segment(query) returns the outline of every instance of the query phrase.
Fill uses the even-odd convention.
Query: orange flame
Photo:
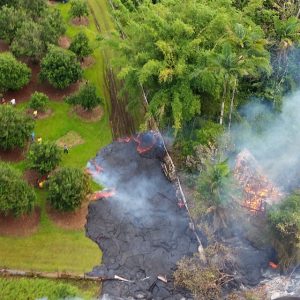
[[[266,203],[274,203],[279,201],[282,196],[278,188],[274,186],[271,182],[266,176],[262,175],[262,171],[259,166],[255,159],[252,155],[248,150],[243,150],[237,157],[234,172],[235,177],[238,181],[243,189],[244,195],[243,206],[253,212],[264,212]]]

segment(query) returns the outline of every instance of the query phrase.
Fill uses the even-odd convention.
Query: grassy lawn
[[[21,278],[22,279],[10,278],[0,278],[1,300],[10,300],[12,299],[25,300],[46,299],[51,300],[66,299],[67,297],[71,297],[67,299],[74,299],[75,296],[80,297],[80,299],[89,299],[97,295],[99,288],[98,284],[90,282],[62,281],[58,284],[55,280]]]
[[[35,270],[52,271],[67,271],[79,273],[90,271],[92,267],[99,264],[101,260],[101,253],[97,245],[85,236],[84,230],[66,230],[58,228],[48,217],[46,213],[45,206],[46,191],[37,191],[39,204],[42,211],[40,224],[37,232],[31,236],[25,237],[0,237],[0,267]],[[110,143],[112,138],[109,123],[108,112],[109,102],[107,96],[108,92],[105,90],[104,77],[104,61],[102,53],[99,49],[96,39],[98,33],[92,16],[88,17],[90,22],[88,27],[77,27],[70,24],[68,14],[69,4],[59,4],[55,5],[60,9],[68,25],[67,36],[72,37],[81,30],[85,31],[89,37],[94,50],[93,56],[96,63],[84,71],[84,78],[95,84],[98,92],[105,99],[104,112],[104,116],[100,121],[92,123],[83,121],[70,112],[71,108],[69,105],[63,102],[55,102],[51,101],[50,106],[53,112],[51,116],[45,119],[37,120],[35,130],[36,137],[41,136],[44,140],[56,141],[66,135],[71,131],[79,135],[83,142],[82,144],[76,145],[70,149],[69,153],[63,156],[62,166],[68,166],[84,168],[88,160],[95,156],[95,155],[100,148]],[[21,161],[13,165],[20,170],[26,170],[26,161]],[[22,109],[26,106],[26,102],[18,107]],[[98,185],[94,184],[93,189],[99,189]]]

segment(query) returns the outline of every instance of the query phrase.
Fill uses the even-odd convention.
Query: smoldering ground
[[[102,265],[95,267],[91,273],[95,275],[110,279],[117,275],[129,280],[129,282],[110,280],[103,283],[103,294],[107,293],[111,297],[126,299],[130,297],[141,299],[160,299],[165,298],[176,299],[185,296],[182,292],[175,289],[171,278],[177,261],[185,255],[192,255],[197,249],[198,244],[193,233],[189,227],[189,220],[185,209],[178,206],[175,189],[162,172],[160,160],[141,156],[137,151],[137,144],[133,141],[128,142],[115,142],[101,150],[95,158],[95,163],[103,169],[95,178],[105,187],[117,189],[115,196],[97,201],[90,204],[86,227],[87,235],[99,245],[103,253]],[[157,275],[163,275],[168,277],[167,284],[157,279]]]

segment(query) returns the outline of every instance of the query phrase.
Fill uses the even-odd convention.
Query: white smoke
[[[277,115],[271,115],[265,105],[251,104],[242,109],[250,123],[255,123],[256,130],[251,129],[249,126],[241,125],[237,125],[233,130],[233,134],[236,144],[239,149],[248,148],[258,161],[270,178],[274,180],[278,184],[287,187],[294,181],[300,169],[300,91],[284,99],[282,111]]]

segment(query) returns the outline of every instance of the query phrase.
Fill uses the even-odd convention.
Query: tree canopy
[[[44,112],[49,101],[49,100],[48,96],[44,94],[39,92],[34,92],[36,93],[33,93],[30,99],[29,104],[29,108],[40,111],[40,112]]]
[[[11,149],[17,147],[24,147],[25,143],[29,137],[34,127],[34,121],[29,117],[10,105],[0,105],[0,148],[6,150]]]
[[[0,8],[0,38],[11,44],[11,49],[16,56],[24,56],[29,57],[35,60],[39,60],[46,52],[48,48],[48,44],[57,44],[59,36],[65,33],[66,29],[64,21],[58,9],[54,8],[49,8],[45,0],[36,0],[30,1],[24,0],[20,0],[19,5],[15,5],[9,6],[5,5]]]
[[[51,46],[47,54],[41,62],[41,71],[40,76],[42,80],[46,80],[52,85],[56,88],[62,89],[67,87],[82,78],[82,70],[80,65],[77,61],[76,56],[73,52],[60,48],[53,46]]]
[[[130,12],[119,3],[121,13],[119,13],[125,35],[125,39],[118,37],[110,40],[110,45],[114,46],[119,56],[114,62],[122,68],[118,76],[124,80],[126,88],[135,95],[139,95],[141,83],[143,85],[150,101],[150,112],[162,125],[172,124],[176,131],[181,128],[183,122],[187,122],[196,116],[201,114],[221,123],[229,115],[230,106],[237,105],[230,101],[237,90],[242,79],[254,81],[271,73],[270,56],[266,48],[267,42],[264,38],[264,31],[242,12],[231,5],[231,1],[189,1],[163,0],[156,4],[146,1],[140,5],[137,9]]]
[[[29,83],[30,78],[31,74],[31,70],[27,66],[27,65],[16,60],[12,54],[8,53],[0,53],[0,93],[9,90],[17,90]]]
[[[75,35],[75,36],[70,45],[69,50],[75,53],[80,60],[81,58],[81,60],[92,53],[92,49],[89,45],[89,40],[87,36],[84,32],[83,33],[82,31]]]
[[[11,52],[18,57],[27,56],[37,60],[41,58],[44,52],[44,45],[41,39],[42,27],[38,24],[32,21],[24,21],[21,26],[16,32],[14,39],[11,45]]]
[[[85,0],[72,0],[71,2],[70,15],[74,18],[79,17],[77,18],[82,18],[83,16],[87,16],[89,12],[88,9],[87,1]]]
[[[28,158],[29,164],[32,169],[35,169],[41,173],[44,174],[48,173],[53,170],[58,166],[61,161],[61,151],[55,143],[45,142],[41,142],[43,143],[34,143],[31,145],[30,150],[28,154]]]
[[[63,211],[73,211],[81,206],[81,204],[85,199],[88,194],[91,190],[90,187],[89,176],[79,169],[69,168],[63,168],[58,171],[50,178],[49,185],[49,189],[48,200],[53,207],[58,210]]]
[[[97,106],[102,103],[102,99],[97,95],[96,87],[93,85],[89,84],[85,84],[80,90],[77,94],[69,96],[66,100],[69,104],[76,105],[81,105],[83,108],[87,110],[91,110]]]
[[[0,213],[6,215],[11,213],[15,216],[19,216],[23,214],[31,212],[36,202],[36,196],[32,188],[21,178],[21,174],[16,170],[7,164],[0,162]]]

